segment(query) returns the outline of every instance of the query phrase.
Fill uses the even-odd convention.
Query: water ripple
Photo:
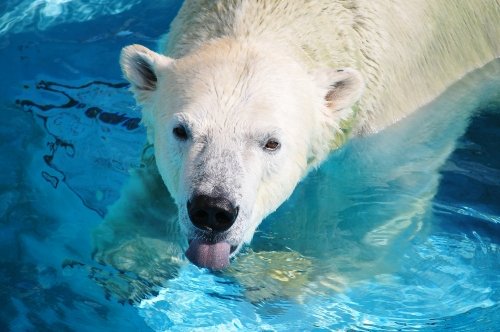
[[[9,33],[18,33],[35,29],[41,30],[45,30],[53,26],[65,23],[88,21],[100,16],[113,15],[126,11],[142,1],[138,0],[116,1],[100,0],[95,0],[90,2],[83,0],[26,0],[19,2],[13,2],[9,3],[5,12],[0,18],[0,36]]]
[[[434,207],[442,212],[462,215],[479,219],[488,222],[495,224],[500,224],[500,216],[496,216],[485,212],[479,211],[471,207],[463,205],[459,206],[454,206],[449,204],[445,204],[434,202]]]

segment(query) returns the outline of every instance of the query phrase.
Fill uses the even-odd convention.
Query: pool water
[[[129,179],[129,170],[140,167],[146,131],[140,124],[140,113],[117,66],[119,51],[124,46],[137,42],[153,49],[180,6],[180,1],[145,1],[11,0],[0,3],[0,47],[1,51],[0,128],[0,331],[29,331],[207,331],[283,331],[376,330],[388,331],[497,330],[500,323],[500,81],[500,60],[496,60],[460,80],[423,109],[379,134],[353,139],[299,185],[290,199],[262,223],[252,242],[224,272],[212,273],[188,264],[172,240],[176,211],[165,192],[163,214],[139,221],[129,221],[125,232],[104,219]],[[96,251],[96,239],[108,237],[106,243]]]

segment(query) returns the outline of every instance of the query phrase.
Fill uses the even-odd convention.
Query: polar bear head
[[[123,49],[121,56],[122,69],[138,102],[143,107],[143,122],[147,128],[149,141],[154,144],[157,165],[162,178],[178,207],[180,225],[189,242],[187,257],[198,266],[220,269],[228,265],[230,257],[239,251],[243,243],[249,242],[261,220],[286,200],[309,169],[323,160],[331,149],[335,148],[341,123],[352,116],[352,107],[363,91],[363,79],[355,69],[319,69],[312,72],[273,45],[220,39],[205,44],[182,58],[172,59],[138,45],[129,46]]]

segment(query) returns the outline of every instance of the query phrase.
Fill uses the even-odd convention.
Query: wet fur
[[[144,112],[143,120],[148,129],[148,140],[154,145],[159,172],[178,206],[180,226],[187,238],[205,236],[190,224],[185,207],[186,201],[196,192],[208,193],[219,190],[242,206],[242,213],[232,230],[222,236],[234,246],[249,242],[261,221],[291,195],[296,185],[309,171],[323,162],[331,151],[339,147],[349,135],[377,132],[403,118],[434,98],[466,73],[497,57],[500,52],[500,6],[494,1],[455,2],[435,1],[293,1],[188,1],[172,24],[170,34],[161,44],[161,55],[136,45],[126,49],[122,56],[122,67]],[[262,138],[277,132],[286,144],[275,156],[256,149]],[[190,148],[169,137],[173,126],[179,122],[194,128]]]

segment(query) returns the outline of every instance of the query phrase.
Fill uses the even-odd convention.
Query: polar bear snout
[[[238,215],[239,207],[234,205],[231,201],[223,197],[213,197],[206,195],[194,195],[187,203],[187,208],[189,217],[193,225],[201,230],[213,232],[223,232],[228,230],[234,223]]]

